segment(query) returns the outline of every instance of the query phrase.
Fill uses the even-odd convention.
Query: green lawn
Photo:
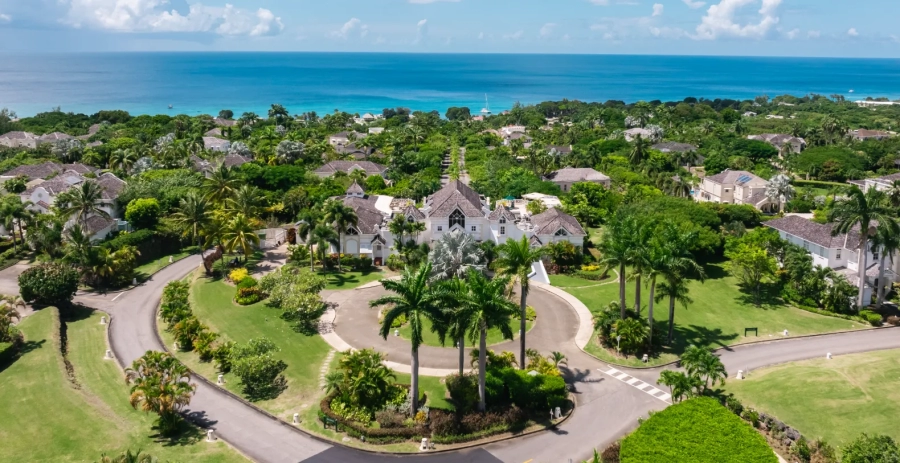
[[[328,282],[326,289],[331,290],[341,290],[354,289],[366,284],[389,277],[385,272],[375,269],[375,270],[363,272],[355,271],[347,271],[341,272],[320,270],[316,273],[327,278]]]
[[[696,344],[717,348],[743,342],[780,338],[786,328],[792,336],[864,328],[860,323],[815,314],[791,307],[775,299],[757,308],[752,302],[752,297],[740,289],[736,280],[725,272],[720,264],[707,265],[706,273],[708,277],[705,283],[695,282],[690,283],[690,297],[695,301],[686,308],[677,303],[675,313],[675,344],[655,358],[651,358],[651,364],[659,364],[675,360],[687,345]],[[618,283],[600,286],[584,288],[568,288],[567,292],[579,298],[593,313],[618,300]],[[598,345],[595,338],[585,349],[604,360],[627,365],[643,365],[640,359],[617,357]],[[668,301],[654,305],[654,319],[665,322],[668,318]],[[630,306],[634,303],[634,282],[630,280],[627,284],[626,301]],[[744,330],[748,327],[757,327],[759,336],[744,337]],[[645,287],[642,291],[644,307],[648,304],[649,290]],[[642,313],[646,315],[646,307]]]
[[[611,271],[607,279],[600,281],[594,281],[567,275],[549,275],[550,281],[553,286],[564,288],[573,288],[593,286],[598,286],[602,284],[611,284],[618,288],[617,283],[612,279],[615,277],[615,273]]]
[[[438,335],[431,331],[431,323],[427,320],[423,320],[423,341],[425,345],[439,347],[455,347],[455,341],[448,339],[445,346],[441,345]],[[487,336],[487,345],[489,346],[502,343],[507,341],[502,335],[498,329],[493,329],[488,331]],[[409,323],[400,328],[400,337],[409,340],[411,337],[411,329]],[[510,323],[515,339],[518,339],[519,320],[515,320]],[[535,322],[526,321],[526,334],[533,326]]]
[[[451,411],[456,408],[446,398],[446,387],[443,382],[445,378],[423,376],[419,375],[419,384],[420,394],[426,394],[428,399],[426,405],[432,408],[438,408]],[[411,378],[410,374],[400,373],[396,373],[396,382],[399,384],[410,384]]]
[[[135,268],[135,274],[139,279],[146,279],[168,266],[170,256],[173,260],[173,263],[191,255],[191,253],[186,252],[182,252],[169,256],[165,256]]]
[[[824,439],[833,445],[840,446],[849,443],[861,433],[889,435],[900,441],[900,428],[896,425],[900,412],[900,390],[896,387],[900,379],[900,349],[841,356],[829,360],[823,358],[781,365],[753,371],[745,381],[732,380],[727,383],[726,390],[733,393],[743,404],[772,415],[798,430],[809,439]]]
[[[193,427],[177,440],[160,439],[152,429],[154,416],[133,410],[128,403],[128,389],[124,382],[122,372],[113,360],[102,360],[106,349],[104,325],[99,325],[100,313],[82,313],[68,324],[69,355],[80,389],[73,388],[66,378],[60,353],[54,340],[54,309],[44,309],[25,319],[20,325],[28,341],[28,350],[18,361],[5,368],[0,366],[0,381],[2,392],[0,399],[0,461],[57,462],[97,461],[104,452],[111,454],[127,449],[142,450],[164,461],[223,462],[243,462],[247,461],[222,442],[211,444],[204,442],[202,432]]]
[[[282,418],[288,420],[305,405],[315,407],[322,394],[319,388],[319,371],[331,347],[319,336],[306,336],[293,330],[291,325],[280,318],[280,310],[267,307],[264,302],[248,306],[239,306],[231,302],[235,289],[220,280],[212,280],[201,276],[192,284],[191,301],[194,314],[212,330],[220,334],[223,339],[238,342],[246,342],[253,338],[266,337],[273,341],[281,350],[275,355],[287,363],[288,367],[284,373],[289,387],[277,398],[256,403],[257,405]],[[213,363],[201,363],[196,354],[180,352],[178,356],[196,372],[214,381],[218,374]],[[241,395],[240,380],[231,374],[225,374],[226,388]],[[162,330],[163,338],[170,347],[173,343],[171,336]]]

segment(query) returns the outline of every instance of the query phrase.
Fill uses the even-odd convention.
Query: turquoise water
[[[762,94],[840,94],[853,98],[885,96],[900,99],[900,60],[787,58],[583,55],[395,54],[332,53],[131,53],[123,54],[0,55],[0,107],[8,107],[24,117],[59,106],[65,111],[92,113],[102,109],[125,109],[134,114],[214,114],[223,109],[264,113],[272,102],[285,105],[293,114],[314,110],[321,114],[338,108],[351,112],[379,112],[386,107],[406,106],[417,110],[444,110],[450,106],[469,106],[475,113],[485,106],[486,93],[492,110],[508,109],[514,102],[531,103],[568,98],[589,101],[681,100],[687,97],[746,99]]]

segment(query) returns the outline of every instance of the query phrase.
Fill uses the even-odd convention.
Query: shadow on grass
[[[46,338],[38,341],[24,341],[19,347],[17,352],[3,361],[0,361],[0,373],[1,373],[18,361],[22,357],[35,350],[42,348],[47,341]]]
[[[737,299],[741,304],[753,305],[760,309],[771,310],[783,307],[785,303],[781,298],[780,285],[775,283],[762,283],[759,290],[758,301],[754,289],[743,284],[739,286],[741,294]]]
[[[95,311],[93,308],[80,304],[71,304],[67,307],[62,307],[61,305],[59,312],[61,321],[67,323],[81,321],[90,318]]]
[[[204,430],[213,427],[217,422],[206,418],[206,413],[202,411],[193,412],[189,411],[183,414],[185,419],[180,422],[178,430],[174,434],[165,435],[160,432],[158,424],[151,428],[156,432],[149,436],[153,441],[166,447],[181,446],[188,446],[193,445],[203,440],[206,434]]]
[[[361,283],[360,277],[367,277],[374,273],[378,273],[378,270],[370,270],[359,272],[353,272],[349,276],[344,273],[351,273],[348,271],[340,272],[336,270],[325,271],[319,270],[317,274],[326,278],[328,281],[329,286],[340,287]]]

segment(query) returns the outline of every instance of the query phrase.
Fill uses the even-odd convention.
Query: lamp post
[[[620,353],[620,347],[621,335],[617,335],[616,337],[617,341],[617,353]]]

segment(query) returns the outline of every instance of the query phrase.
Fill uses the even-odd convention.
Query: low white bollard
[[[170,264],[174,262],[172,255],[171,257],[170,255],[168,261]]]
[[[648,354],[644,354],[642,358],[642,362],[644,363],[648,363],[649,359]]]
[[[176,352],[177,351],[179,350],[179,346],[177,342],[174,342],[173,344],[173,348]]]
[[[559,407],[555,407],[555,415],[556,419],[560,419],[561,417],[561,408]]]
[[[420,451],[427,451],[428,449],[428,442],[429,442],[428,438],[422,438],[420,447]]]
[[[135,286],[139,285],[138,284],[138,282],[136,278],[133,278],[133,280],[132,284]]]
[[[100,324],[102,325],[106,325],[107,323],[106,316],[101,316]]]
[[[830,360],[831,358],[832,360],[832,355],[830,352],[826,354],[826,358]]]
[[[550,417],[551,422],[554,418],[554,413],[553,409],[550,409],[549,413]]]
[[[398,337],[399,335],[399,329],[395,329],[394,335],[396,336],[394,337]]]
[[[736,379],[741,380],[745,379],[744,378],[744,371],[739,369],[736,378]]]
[[[784,330],[783,333],[784,336],[788,336],[789,334],[788,330]]]
[[[111,350],[106,350],[105,357],[107,359],[111,359],[113,358],[113,354],[112,354]]]
[[[223,385],[224,383],[224,375],[220,374],[217,378],[217,385]]]
[[[209,442],[215,442],[216,438],[215,437],[214,432],[211,428],[210,430],[207,430],[207,436],[206,441]]]
[[[294,413],[293,416],[293,421],[292,419],[293,424],[299,424],[300,420],[299,419],[299,413]]]

